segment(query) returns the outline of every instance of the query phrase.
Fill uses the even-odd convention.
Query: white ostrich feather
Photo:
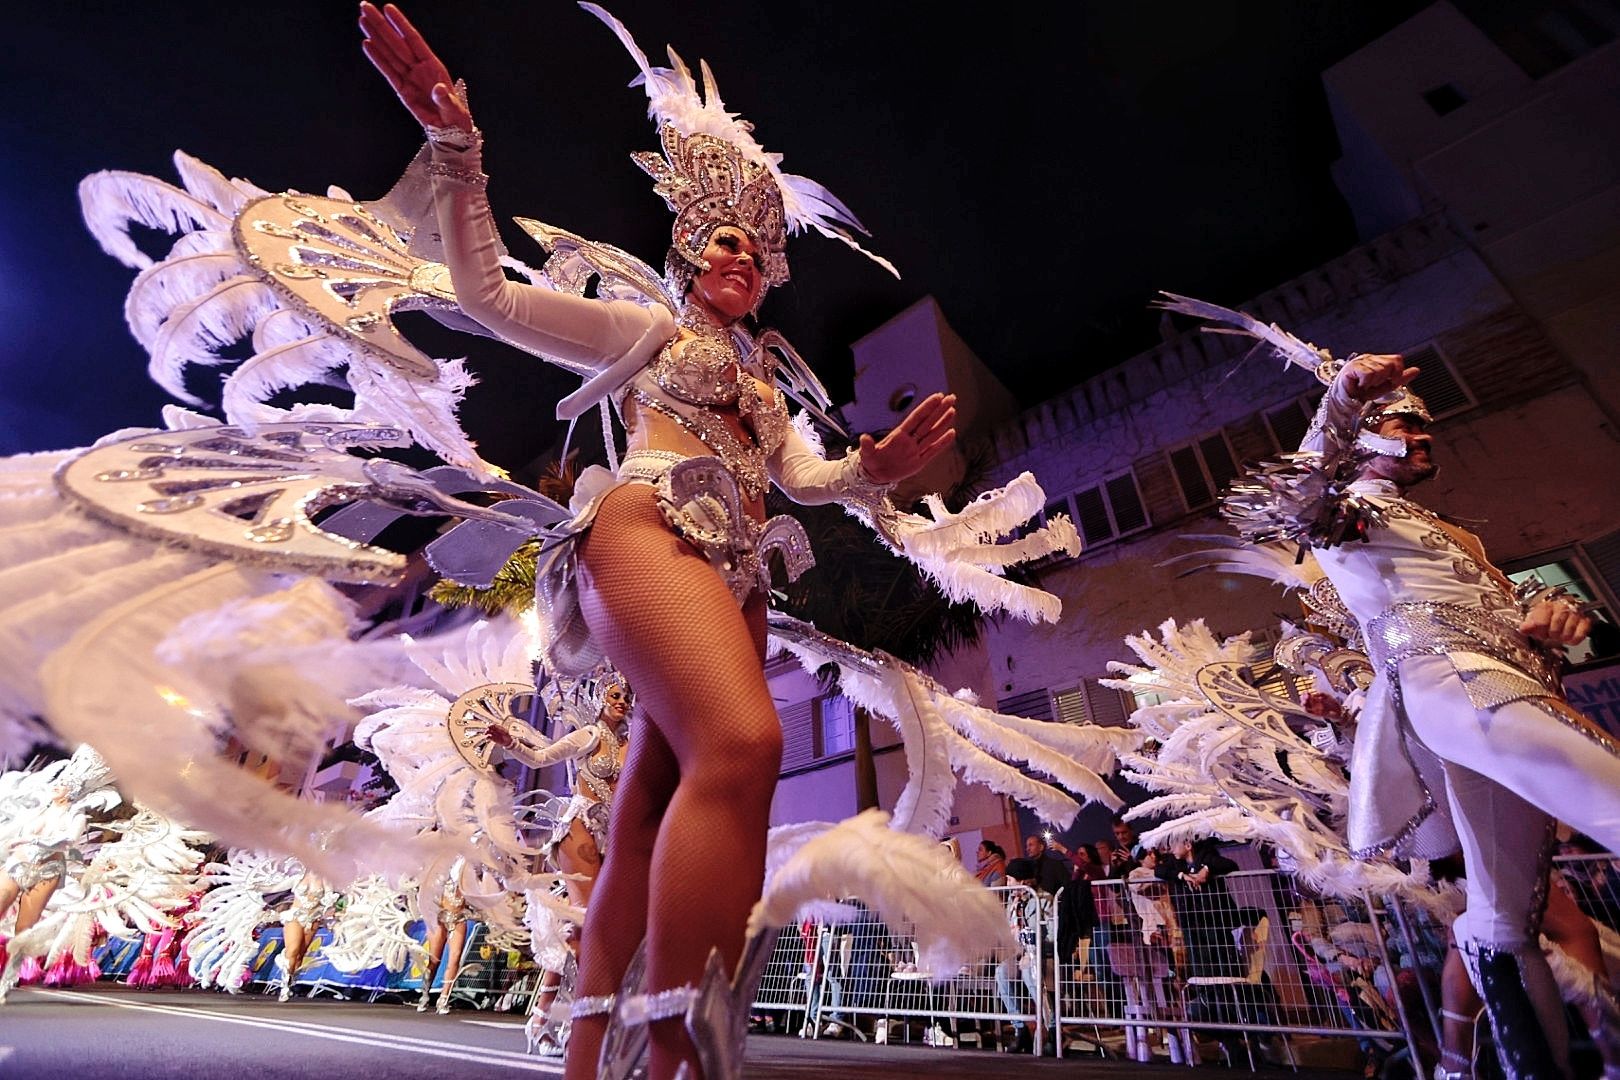
[[[1275,324],[1267,324],[1246,313],[1207,302],[1161,290],[1164,300],[1156,301],[1154,307],[1222,324],[1216,327],[1201,327],[1204,333],[1245,335],[1270,347],[1275,354],[1286,363],[1315,373],[1324,361],[1331,359],[1325,352],[1285,331]]]
[[[233,362],[219,355],[219,351],[248,336],[257,320],[280,307],[280,302],[271,288],[254,277],[238,275],[223,280],[202,295],[178,305],[168,314],[148,348],[150,356],[148,371],[154,381],[176,398],[190,404],[202,404],[201,400],[188,392],[183,384],[187,364],[218,365]]]
[[[82,213],[89,230],[105,252],[127,266],[141,271],[152,265],[152,259],[138,249],[129,235],[130,224],[136,224],[173,233],[200,229],[228,232],[231,218],[204,199],[150,176],[122,171],[103,171],[92,174],[80,182],[78,191]]]
[[[204,883],[210,886],[184,942],[191,976],[204,988],[217,987],[233,993],[239,992],[257,952],[255,932],[270,916],[266,895],[293,888],[305,871],[296,860],[275,857],[262,852],[231,850],[225,863],[210,863],[204,870]]]
[[[1086,797],[1117,806],[1117,797],[1079,755],[1099,765],[1110,760],[1116,748],[1136,742],[1130,733],[1002,716],[961,700],[926,675],[892,656],[868,653],[820,634],[805,624],[779,616],[772,619],[771,648],[789,652],[811,674],[828,664],[837,665],[841,689],[852,702],[892,724],[901,736],[908,765],[908,783],[896,803],[895,827],[939,836],[948,821],[956,774],[1016,799],[1052,823],[1067,826],[1079,807],[1066,793],[1030,777],[998,758],[1029,764]]]
[[[1159,566],[1177,567],[1179,576],[1211,570],[1257,577],[1273,582],[1286,590],[1305,590],[1315,584],[1324,574],[1309,550],[1295,549],[1281,543],[1258,544],[1225,534],[1187,534],[1181,539],[1209,545],[1168,559]]]
[[[146,350],[153,348],[165,323],[174,311],[203,297],[226,281],[245,278],[246,269],[241,258],[230,245],[228,236],[209,232],[188,234],[203,250],[177,255],[173,253],[140,273],[131,285],[124,304],[125,319],[133,336]]]
[[[204,200],[222,213],[234,215],[248,202],[265,196],[270,193],[246,180],[238,178],[228,179],[215,168],[181,151],[175,151],[173,162],[185,188],[188,192]]]
[[[749,935],[793,922],[804,905],[859,896],[892,928],[912,927],[924,966],[937,982],[951,979],[961,967],[1002,947],[1013,948],[1015,944],[1002,906],[995,894],[983,888],[943,847],[928,838],[891,829],[885,812],[869,810],[805,841],[770,878],[763,897],[749,916]]]

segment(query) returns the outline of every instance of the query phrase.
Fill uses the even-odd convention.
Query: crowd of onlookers
[[[1070,847],[1048,834],[1029,835],[1013,858],[992,839],[978,844],[975,876],[987,887],[1006,888],[1008,918],[1021,946],[984,965],[967,968],[928,995],[933,973],[918,970],[908,937],[893,933],[869,912],[828,925],[809,919],[797,927],[799,950],[780,990],[788,1000],[809,990],[825,1037],[860,1032],[881,1042],[892,1029],[890,1016],[930,1016],[922,1038],[936,1045],[966,1044],[971,1026],[981,1045],[1026,1051],[1034,1050],[1037,1014],[1049,1041],[1060,1026],[1072,1041],[1078,1032],[1112,1031],[1111,1043],[1124,1033],[1125,1055],[1145,1060],[1159,1054],[1184,1063],[1280,1049],[1277,1043],[1245,1039],[1244,1028],[1279,1026],[1337,1030],[1357,1038],[1373,1070],[1398,1043],[1397,997],[1413,1016],[1423,1007],[1419,982],[1432,983],[1445,955],[1446,929],[1413,908],[1411,934],[1382,936],[1362,904],[1315,897],[1286,873],[1245,873],[1211,841],[1144,847],[1129,822],[1116,818],[1108,836]],[[1583,910],[1613,927],[1620,894],[1620,871],[1612,859],[1595,857],[1565,866],[1561,879]],[[1056,1024],[1063,1018],[1097,1017],[1100,1024]],[[1562,855],[1585,854],[1577,839]],[[969,1020],[1000,1013],[1000,1021]]]

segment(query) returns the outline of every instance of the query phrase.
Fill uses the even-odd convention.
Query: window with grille
[[[1190,511],[1212,504],[1223,490],[1239,473],[1238,465],[1223,432],[1218,430],[1201,437],[1188,445],[1169,451],[1169,460],[1186,508]]]
[[[1509,563],[1502,569],[1512,581],[1521,582],[1534,573],[1548,586],[1560,586],[1579,599],[1594,603],[1600,618],[1595,618],[1589,637],[1579,645],[1566,650],[1571,665],[1611,660],[1620,655],[1620,626],[1616,625],[1612,600],[1616,585],[1620,585],[1620,531],[1589,542]]]
[[[1127,471],[1051,504],[1046,509],[1046,517],[1058,511],[1069,512],[1086,548],[1093,548],[1147,528],[1151,523],[1133,472]]]
[[[1417,366],[1421,371],[1410,387],[1424,401],[1435,421],[1472,409],[1476,402],[1443,355],[1434,346],[1424,346],[1403,354],[1407,366]]]

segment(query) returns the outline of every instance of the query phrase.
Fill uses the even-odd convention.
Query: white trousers
[[[1418,656],[1400,663],[1400,688],[1406,716],[1414,734],[1445,763],[1448,800],[1466,858],[1468,907],[1453,928],[1460,946],[1475,944],[1517,952],[1533,1003],[1558,1060],[1566,1060],[1567,1044],[1561,999],[1536,937],[1545,884],[1543,856],[1555,818],[1620,852],[1620,758],[1579,731],[1526,702],[1511,703],[1489,711],[1475,709],[1457,672],[1444,656]]]

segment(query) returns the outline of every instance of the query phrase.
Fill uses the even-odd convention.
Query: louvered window
[[[784,744],[781,770],[784,774],[808,767],[816,761],[815,700],[806,700],[778,709],[779,717],[783,728]]]
[[[1077,526],[1085,543],[1089,545],[1107,542],[1114,537],[1113,527],[1109,516],[1103,488],[1093,487],[1076,493],[1074,497]]]
[[[1103,487],[1113,514],[1116,534],[1124,536],[1149,526],[1149,518],[1137,487],[1134,475],[1126,473],[1106,481]]]
[[[1431,346],[1425,346],[1404,354],[1406,364],[1421,369],[1412,386],[1413,392],[1423,399],[1434,419],[1439,420],[1465,411],[1475,405],[1475,401],[1452,367],[1439,351]]]
[[[1053,719],[1052,695],[1044,688],[1040,688],[997,700],[997,711],[1005,714],[1048,721]]]
[[[1298,448],[1308,429],[1312,413],[1301,400],[1297,399],[1282,406],[1266,411],[1264,417],[1276,448],[1283,452],[1292,452]]]
[[[1072,516],[1086,548],[1093,548],[1147,528],[1151,523],[1133,473],[1126,472],[1104,480],[1101,484],[1078,491],[1070,498],[1049,505],[1045,511],[1048,516],[1058,510],[1068,511],[1072,501]]]
[[[1052,696],[1060,720],[1073,723],[1088,723],[1107,726],[1122,726],[1135,705],[1128,695],[1104,686],[1097,680],[1089,679],[1074,687],[1054,692]]]
[[[1201,437],[1191,444],[1169,451],[1169,459],[1187,510],[1194,510],[1210,504],[1239,473],[1237,465],[1223,432],[1217,431]]]
[[[1068,723],[1086,723],[1085,700],[1083,692],[1078,687],[1056,692],[1052,696],[1058,721]]]

